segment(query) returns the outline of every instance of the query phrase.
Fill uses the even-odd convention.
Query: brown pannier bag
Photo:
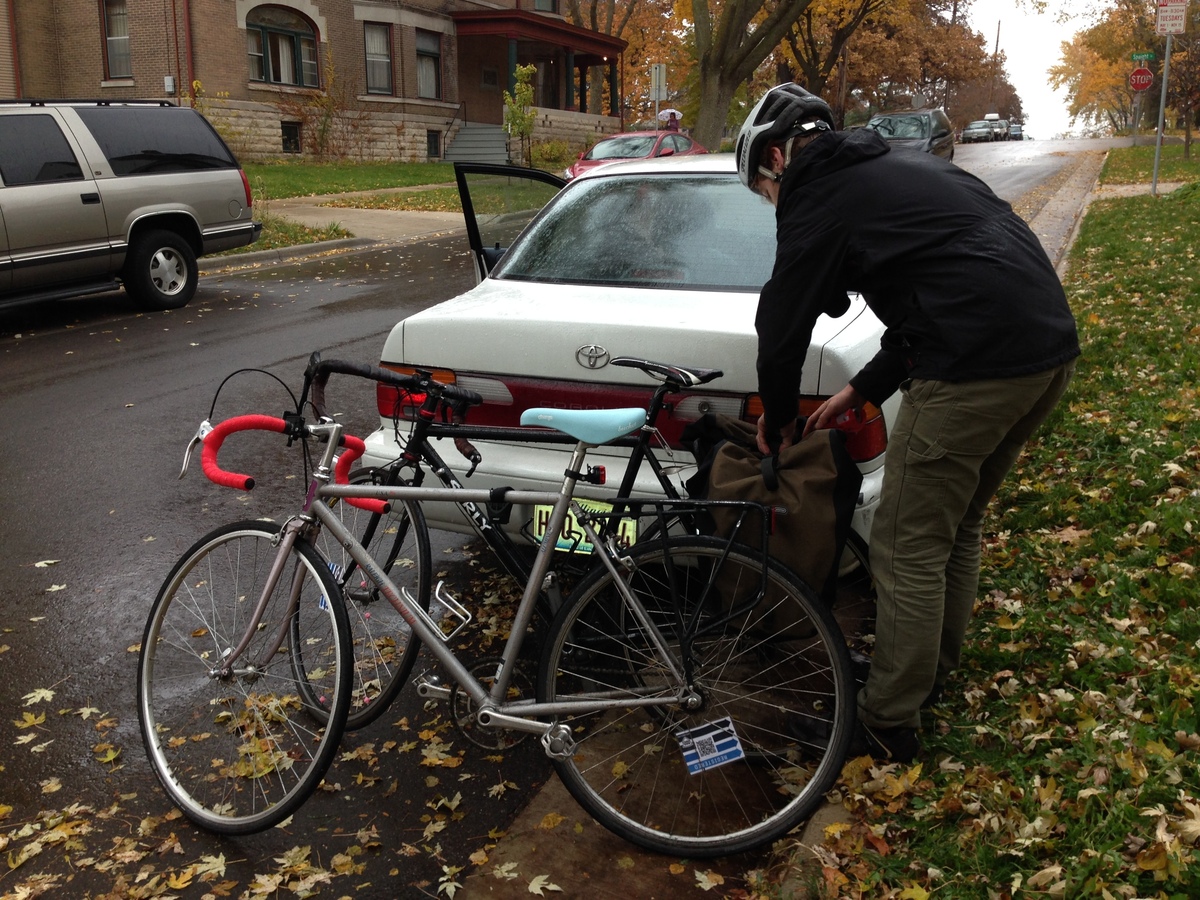
[[[686,486],[692,498],[751,501],[782,510],[775,517],[768,553],[789,568],[831,604],[835,594],[838,565],[848,536],[861,485],[861,474],[845,447],[845,434],[836,430],[815,431],[795,445],[780,452],[777,489],[770,490],[763,478],[763,458],[756,448],[756,427],[732,417],[708,414],[683,432],[683,440],[697,458],[699,470]],[[738,512],[715,507],[711,511],[718,535],[727,536],[734,526]],[[752,526],[744,528],[738,540],[757,548],[761,540],[761,529]]]

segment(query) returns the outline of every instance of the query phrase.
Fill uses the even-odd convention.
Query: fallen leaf
[[[543,890],[562,892],[562,888],[555,884],[549,882],[549,876],[545,875],[537,875],[530,883],[528,887],[528,892],[540,896],[544,896]]]
[[[45,560],[34,563],[34,566],[38,568],[45,568],[58,563],[61,560]]]
[[[561,822],[565,820],[565,816],[554,812],[550,812],[545,815],[541,821],[538,827],[546,830],[550,830],[558,826]]]

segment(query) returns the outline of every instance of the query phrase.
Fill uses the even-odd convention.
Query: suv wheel
[[[157,310],[175,309],[185,306],[195,293],[199,276],[195,253],[187,241],[176,233],[164,230],[154,230],[138,238],[130,249],[123,271],[123,279],[127,292],[135,303],[144,309]]]

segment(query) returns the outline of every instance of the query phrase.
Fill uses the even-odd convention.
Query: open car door
[[[552,174],[540,170],[504,165],[477,163],[455,163],[455,175],[478,280],[482,281],[493,268],[516,237],[567,182]]]

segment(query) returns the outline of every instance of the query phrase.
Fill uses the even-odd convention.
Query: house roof
[[[615,59],[627,46],[627,42],[619,38],[573,25],[561,19],[518,10],[451,12],[458,36],[498,36],[511,39],[539,41],[569,48],[576,56],[576,64],[581,65],[599,64],[606,59]]]

